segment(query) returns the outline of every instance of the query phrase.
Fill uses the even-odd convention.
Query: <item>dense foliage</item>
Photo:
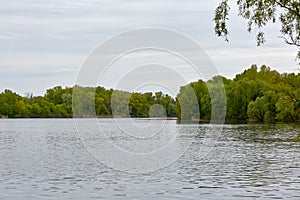
[[[300,121],[300,74],[288,73],[281,74],[265,66],[261,66],[260,71],[258,71],[257,66],[253,65],[251,68],[238,75],[232,80],[222,77],[226,92],[226,97],[227,105],[222,105],[218,108],[223,110],[226,106],[226,117],[227,121],[249,121],[272,122],[277,121],[288,122]],[[210,100],[211,94],[216,89],[208,89],[210,85],[217,85],[219,82],[213,79],[206,83],[201,80],[188,84],[193,87],[197,95],[200,109],[200,120],[209,120],[211,115],[211,106],[219,103]],[[180,96],[185,94],[182,91],[185,86],[181,88]],[[192,116],[198,116],[198,112],[193,112]],[[218,110],[213,111],[218,113]]]
[[[94,114],[101,117],[109,117],[113,115],[119,117],[175,117],[176,115],[175,107],[176,103],[174,99],[168,95],[165,95],[160,92],[153,93],[149,92],[144,94],[138,93],[131,93],[123,91],[109,90],[102,87],[92,88],[86,87],[62,88],[60,85],[51,89],[48,89],[45,95],[33,97],[32,93],[23,97],[9,90],[6,90],[0,94],[0,116],[12,118],[25,117],[72,117],[73,115],[72,104],[73,100],[76,105],[74,108],[76,112],[81,114],[85,117]],[[167,110],[163,113],[161,113],[161,109],[155,109],[154,104],[162,105]],[[76,89],[78,95],[72,96],[74,88]],[[118,98],[112,98],[113,94],[118,94]],[[93,100],[93,104],[89,103]],[[129,112],[129,116],[125,115]],[[128,101],[123,102],[128,98]]]
[[[88,116],[93,113],[100,117],[177,117],[186,120],[209,121],[213,116],[226,117],[226,121],[250,121],[271,122],[278,121],[289,122],[300,121],[300,74],[290,73],[281,74],[265,66],[261,66],[259,71],[255,64],[252,67],[239,74],[232,80],[219,76],[215,77],[207,82],[200,80],[181,87],[180,92],[175,99],[168,95],[161,92],[133,93],[108,89],[102,87],[92,88],[75,86],[74,88],[63,88],[59,86],[49,89],[44,96],[34,96],[29,93],[23,97],[7,89],[0,94],[0,116],[13,118],[24,117],[73,117],[73,112]],[[193,95],[196,98],[197,106],[192,103]],[[76,89],[79,95],[73,96],[73,91]],[[222,90],[221,84],[226,89],[226,95]],[[72,110],[72,104],[76,106]],[[222,97],[227,101],[222,101]],[[182,112],[184,106],[184,114]]]
[[[71,117],[72,111],[72,88],[67,88],[63,89],[62,87],[58,86],[48,90],[44,96],[39,96],[33,97],[33,95],[29,93],[24,97],[21,96],[9,90],[6,90],[0,94],[0,115],[10,117],[12,118],[17,117]]]

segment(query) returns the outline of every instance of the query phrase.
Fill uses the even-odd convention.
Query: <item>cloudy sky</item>
[[[12,0],[8,1],[0,0],[1,4],[0,11],[0,91],[10,89],[22,95],[26,92],[31,92],[35,95],[42,95],[47,89],[57,85],[66,86],[73,86],[82,65],[92,50],[104,41],[121,32],[146,27],[160,27],[175,30],[193,39],[205,50],[216,66],[220,74],[230,78],[239,73],[253,64],[261,65],[265,64],[281,72],[297,72],[297,66],[295,61],[296,49],[284,44],[281,38],[277,38],[280,34],[278,25],[271,25],[266,28],[267,43],[261,47],[256,47],[255,34],[249,34],[246,30],[246,21],[237,17],[237,13],[234,7],[231,11],[229,27],[230,31],[230,42],[227,43],[214,35],[213,26],[213,11],[220,0],[191,0],[187,1],[179,0],[65,0]],[[196,78],[191,75],[191,81]]]

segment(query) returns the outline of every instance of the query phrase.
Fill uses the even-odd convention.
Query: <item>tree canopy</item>
[[[299,61],[300,57],[300,0],[237,0],[238,14],[239,16],[248,20],[247,30],[250,32],[255,28],[255,30],[258,30],[256,35],[257,45],[260,45],[266,42],[265,35],[263,28],[269,23],[280,23],[281,27],[280,32],[281,32],[281,36],[288,45],[292,45],[298,47],[298,52],[297,57]],[[228,40],[229,31],[228,29],[228,25],[230,6],[228,0],[221,0],[220,4],[219,4],[215,10],[215,15],[214,19],[215,23],[215,34],[220,37],[224,37],[227,42]]]
[[[106,89],[102,87],[84,87],[76,86],[63,88],[60,86],[48,89],[44,96],[34,96],[29,92],[23,97],[10,90],[4,90],[0,95],[0,117],[3,116],[12,118],[27,117],[73,117],[73,114],[79,114],[78,117],[89,117],[93,116],[104,117],[176,117],[183,121],[202,121],[207,122],[211,120],[219,121],[218,116],[221,120],[225,113],[227,122],[245,122],[249,121],[270,122],[293,122],[300,121],[300,74],[290,73],[285,73],[281,74],[264,65],[258,68],[255,64],[248,69],[241,73],[236,75],[232,80],[221,76],[217,76],[207,81],[200,80],[181,87],[179,93],[175,98],[161,92],[150,92],[142,93],[122,91],[110,89]],[[222,92],[222,88],[225,88],[226,93]],[[75,89],[77,95],[73,94]],[[226,102],[221,101],[226,98]]]
[[[211,118],[212,106],[214,106],[214,112],[222,113],[222,109],[226,109],[226,120],[229,122],[243,122],[248,121],[271,122],[279,121],[284,122],[294,122],[300,120],[300,74],[290,73],[291,74],[285,73],[281,74],[264,65],[259,68],[255,65],[238,75],[232,80],[222,77],[226,92],[226,97],[227,105],[224,105],[223,102],[211,101],[211,94],[218,90],[219,79],[214,78],[206,82],[201,80],[189,84],[194,90],[197,96],[200,112],[200,121],[209,121]],[[188,114],[192,117],[198,117],[199,112],[190,108],[191,112]],[[187,95],[183,89],[188,86],[182,86],[182,87],[178,96],[182,98],[182,96]],[[222,95],[222,93],[218,92],[216,94]],[[178,117],[180,117],[180,112],[178,112]],[[189,99],[188,95],[185,99]]]

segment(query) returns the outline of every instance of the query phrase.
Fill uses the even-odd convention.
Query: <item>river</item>
[[[133,173],[120,170],[101,162],[101,155],[96,156],[84,145],[73,119],[0,119],[0,199],[6,200],[29,199],[73,199],[84,200],[93,199],[229,199],[300,199],[300,142],[293,140],[299,135],[300,125],[294,124],[263,124],[225,125],[207,153],[201,155],[201,147],[205,137],[204,132],[208,130],[209,125],[183,124],[178,124],[173,120],[166,120],[166,126],[186,136],[194,135],[193,141],[187,150],[175,160],[167,165],[151,172]],[[113,119],[98,119],[99,123],[113,135],[116,131]],[[148,120],[139,119],[134,120],[136,125],[143,124]],[[118,137],[115,141],[121,144],[123,140]],[[131,141],[126,140],[125,146],[130,146]],[[88,133],[89,126],[85,126]],[[122,123],[127,123],[125,118]],[[81,119],[87,121],[91,119]]]

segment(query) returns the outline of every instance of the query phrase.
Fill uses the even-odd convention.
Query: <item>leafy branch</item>
[[[280,31],[282,35],[281,38],[283,38],[286,44],[295,46],[300,48],[300,2],[297,0],[237,0],[238,15],[248,20],[247,30],[250,32],[252,31],[254,26],[258,31],[256,37],[257,45],[260,46],[266,42],[265,37],[264,31],[262,29],[269,23],[281,23],[281,29]],[[227,42],[229,33],[227,22],[229,21],[229,14],[230,8],[228,0],[221,0],[221,1],[215,10],[215,15],[214,19],[215,25],[215,34],[219,37],[224,37]],[[300,61],[300,49],[298,49],[297,57]]]

